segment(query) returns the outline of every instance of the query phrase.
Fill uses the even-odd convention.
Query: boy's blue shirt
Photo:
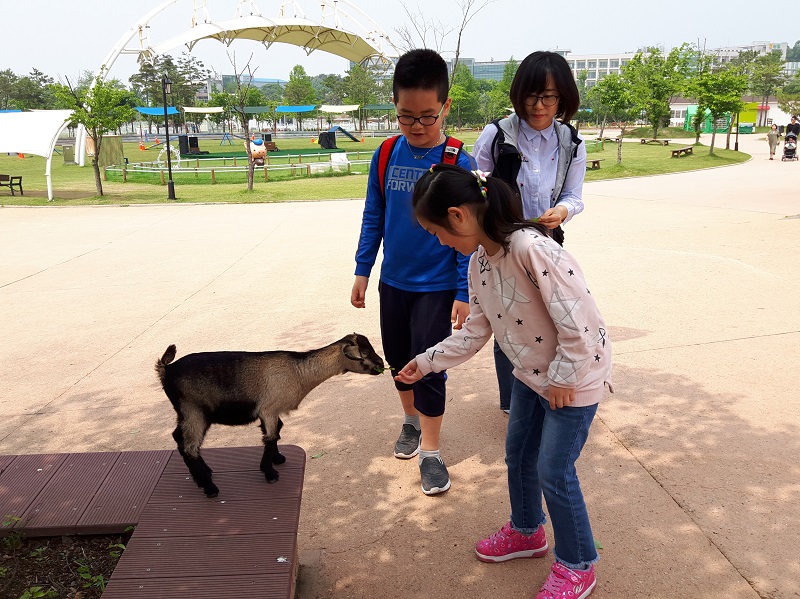
[[[423,229],[414,217],[411,200],[416,181],[435,164],[441,162],[444,143],[421,159],[414,159],[407,140],[403,136],[396,145],[389,160],[386,181],[386,202],[381,194],[378,170],[378,151],[374,153],[371,164],[360,238],[356,258],[356,275],[369,277],[383,240],[383,260],[379,279],[394,287],[409,292],[428,292],[455,289],[457,300],[468,302],[467,274],[469,257],[439,243],[438,239]],[[462,148],[457,164],[468,171],[476,168],[474,159]]]

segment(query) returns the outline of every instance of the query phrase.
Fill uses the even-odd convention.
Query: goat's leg
[[[273,483],[279,481],[279,473],[273,468],[273,464],[281,463],[285,462],[285,457],[280,454],[277,449],[277,442],[280,437],[279,433],[282,423],[279,418],[272,416],[264,416],[260,416],[263,443],[265,447],[260,466],[260,470],[263,472],[268,483]]]
[[[180,419],[173,436],[178,444],[178,449],[193,479],[208,497],[216,497],[219,493],[218,487],[213,483],[211,474],[212,470],[203,460],[200,449],[209,425],[202,416],[189,417]]]

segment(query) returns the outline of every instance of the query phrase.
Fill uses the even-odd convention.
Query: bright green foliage
[[[587,100],[596,112],[612,122],[616,122],[621,129],[619,140],[617,144],[617,164],[622,163],[622,141],[626,127],[635,119],[636,110],[632,109],[633,101],[633,90],[631,84],[621,76],[614,73],[605,77],[589,90]]]
[[[368,104],[375,103],[378,96],[379,88],[375,79],[372,75],[369,70],[360,65],[355,64],[350,69],[342,81],[341,87],[343,92],[343,101],[347,104],[357,104],[361,106]],[[365,126],[363,111],[359,111],[359,129],[363,130]]]
[[[284,89],[283,99],[286,104],[291,105],[309,105],[316,103],[316,98],[313,86],[311,82],[311,77],[307,75],[306,71],[302,65],[296,65],[292,70],[290,74],[289,80]],[[303,113],[298,113],[297,118],[302,129],[302,119]]]
[[[750,78],[750,89],[757,95],[763,98],[762,103],[766,104],[769,96],[776,94],[785,81],[785,77],[783,73],[784,65],[779,51],[775,51],[765,55],[758,56],[755,60]],[[766,114],[762,114],[759,118],[758,126],[766,125]]]
[[[707,109],[710,113],[714,122],[726,115],[732,115],[739,112],[743,107],[742,96],[747,89],[747,76],[735,68],[716,70],[707,69],[693,77],[690,87],[693,94],[697,99],[699,106],[703,111],[697,110],[700,115]],[[713,155],[716,133],[716,127],[712,127],[712,138],[709,153]]]
[[[476,81],[465,64],[459,63],[456,68],[452,85],[450,89],[449,95],[452,100],[449,119],[455,122],[457,127],[461,127],[465,123],[477,123],[479,120],[479,98]]]
[[[800,90],[796,93],[788,93],[783,91],[778,93],[777,97],[778,101],[778,107],[783,111],[791,115],[796,115],[800,114]]]
[[[117,80],[106,80],[103,68],[93,79],[91,88],[73,88],[68,79],[66,85],[54,84],[53,89],[55,95],[63,105],[73,111],[72,122],[85,126],[88,136],[93,139],[95,150],[92,163],[95,174],[95,182],[98,195],[103,195],[102,183],[98,161],[101,149],[103,136],[116,130],[134,117],[135,110],[128,103],[129,94]]]
[[[681,46],[674,49],[665,57],[659,48],[650,48],[647,53],[637,53],[631,61],[622,68],[623,77],[631,84],[633,105],[641,111],[653,129],[653,138],[657,137],[658,129],[668,123],[671,99],[681,92],[696,54],[687,43]]]

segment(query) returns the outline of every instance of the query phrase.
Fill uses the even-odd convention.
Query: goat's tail
[[[160,359],[155,363],[155,369],[163,386],[166,372],[166,366],[172,362],[176,355],[176,346],[172,343],[166,350]]]

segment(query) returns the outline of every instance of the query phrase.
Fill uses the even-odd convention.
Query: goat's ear
[[[351,344],[349,343],[344,346],[342,350],[345,356],[350,359],[354,360],[358,360],[362,358],[360,350],[357,344]]]

